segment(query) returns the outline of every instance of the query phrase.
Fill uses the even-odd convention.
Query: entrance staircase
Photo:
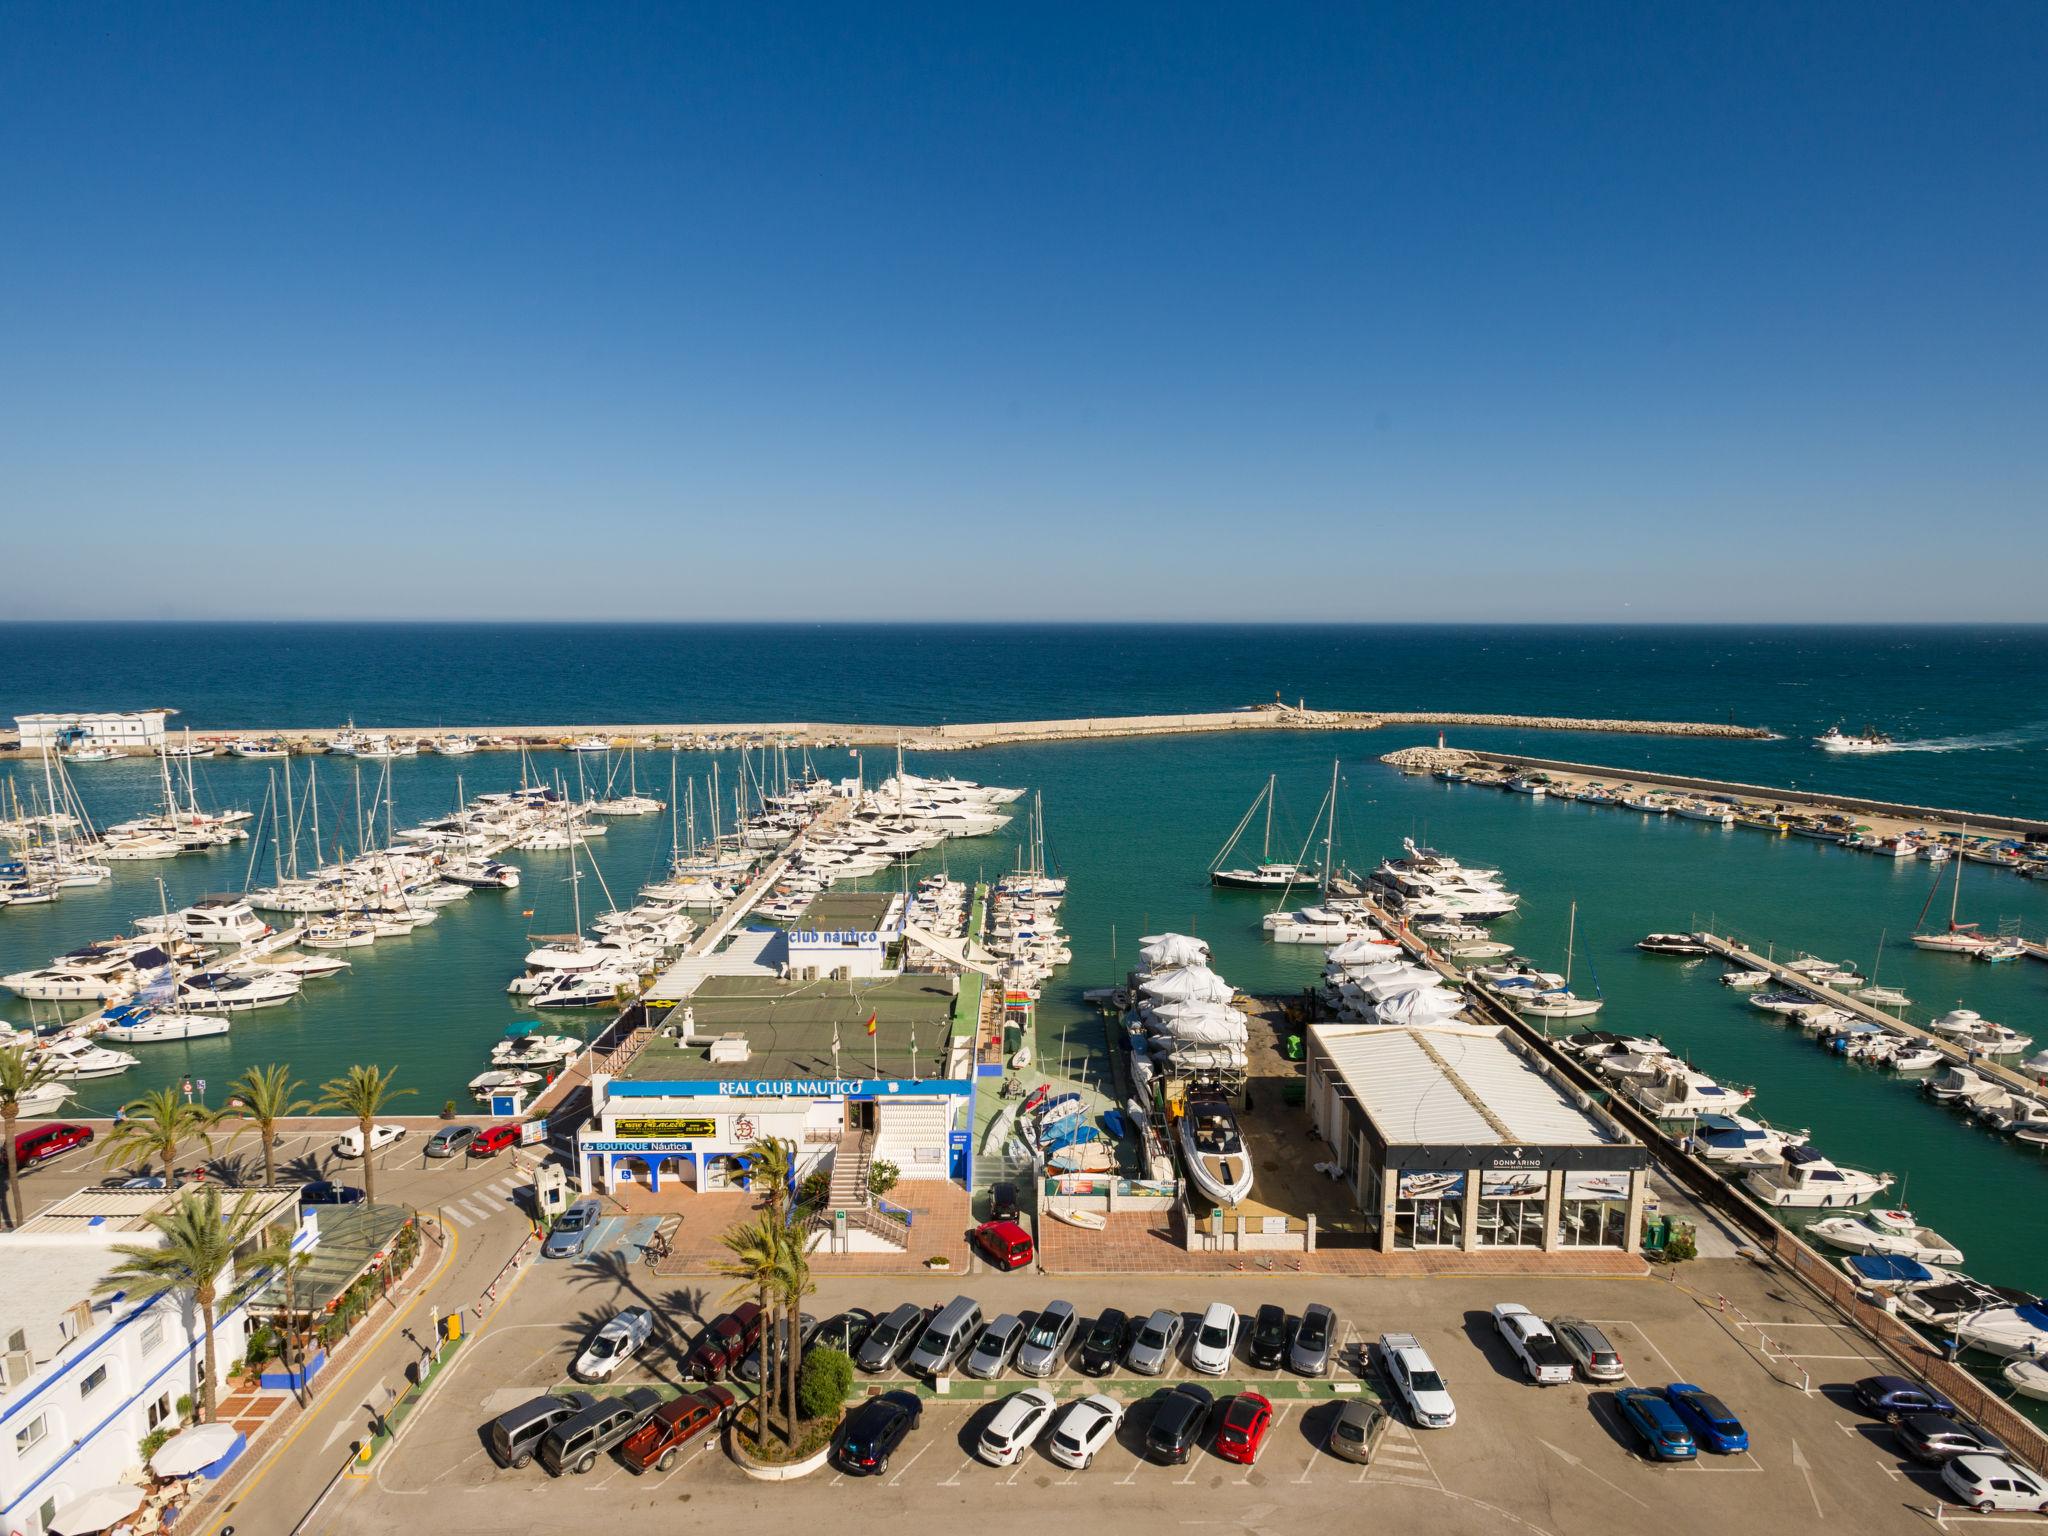
[[[845,1211],[848,1228],[874,1235],[898,1251],[908,1251],[910,1232],[909,1223],[876,1209],[869,1188],[869,1171],[873,1160],[875,1139],[873,1131],[848,1131],[838,1141],[832,1161],[827,1205],[813,1223],[829,1235],[833,1228],[833,1212]]]

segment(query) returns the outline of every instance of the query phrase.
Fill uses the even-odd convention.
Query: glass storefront
[[[1393,1241],[1394,1249],[1457,1248],[1463,1244],[1466,1179],[1462,1173],[1410,1172],[1397,1175]]]

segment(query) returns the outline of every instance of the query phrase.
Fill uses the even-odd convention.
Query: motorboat
[[[2005,1364],[2001,1371],[2002,1377],[2017,1394],[2037,1400],[2048,1400],[2048,1366],[2032,1359],[2016,1358]]]
[[[611,743],[607,738],[596,735],[587,735],[575,739],[568,743],[567,750],[578,753],[603,753],[610,751]]]
[[[241,896],[229,894],[206,895],[189,906],[167,914],[143,917],[135,924],[139,931],[182,938],[198,944],[240,948],[266,937],[273,931]]]
[[[1744,1176],[1744,1185],[1761,1204],[1779,1208],[1816,1208],[1849,1207],[1866,1204],[1890,1187],[1894,1181],[1888,1173],[1874,1174],[1837,1165],[1809,1145],[1788,1147],[1779,1166],[1753,1168]]]
[[[479,1102],[488,1103],[494,1095],[513,1091],[530,1089],[543,1082],[542,1074],[537,1071],[509,1069],[494,1069],[480,1074],[469,1081],[468,1088]]]
[[[1706,944],[1695,935],[1675,933],[1651,933],[1638,941],[1637,948],[1647,952],[1683,956],[1702,956],[1711,952]]]
[[[1724,972],[1719,979],[1721,984],[1735,989],[1746,990],[1763,987],[1770,983],[1772,978],[1769,972],[1755,969],[1743,969]]]
[[[2011,1307],[1984,1310],[1963,1316],[1954,1325],[1955,1336],[1964,1346],[2001,1357],[2021,1357],[2032,1359],[2048,1356],[2048,1308],[2036,1300]]]
[[[1900,1008],[1910,1006],[1912,999],[1902,989],[1886,986],[1867,986],[1859,993],[1860,1001],[1871,1005]]]
[[[199,972],[180,983],[176,999],[179,1008],[204,1011],[246,1011],[280,1005],[295,998],[302,988],[299,979],[289,974],[254,975],[225,971]]]
[[[520,885],[521,873],[517,866],[487,858],[477,858],[451,862],[439,870],[441,880],[463,887],[479,889],[512,889]]]
[[[1972,1099],[1978,1095],[1998,1088],[1998,1084],[1973,1068],[1950,1061],[1941,1076],[1925,1080],[1922,1084],[1922,1090],[1938,1102]]]
[[[1651,1058],[1655,1065],[1653,1071],[1625,1076],[1618,1083],[1621,1092],[1647,1114],[1658,1120],[1689,1120],[1705,1114],[1734,1112],[1745,1107],[1755,1098],[1753,1089],[1726,1085],[1691,1068],[1674,1055]]]
[[[1873,1211],[1862,1218],[1844,1215],[1823,1218],[1808,1225],[1806,1231],[1847,1252],[1905,1257],[1930,1265],[1959,1265],[1965,1261],[1961,1250],[1933,1230],[1917,1224],[1908,1210],[1890,1210],[1881,1212]]]
[[[57,1113],[74,1094],[74,1090],[66,1083],[49,1078],[21,1092],[17,1099],[17,1115],[23,1119],[33,1119]]]
[[[1946,1054],[1931,1046],[1903,1045],[1886,1062],[1894,1071],[1907,1072],[1931,1070],[1942,1065],[1950,1059]]]
[[[1188,1178],[1205,1197],[1219,1205],[1236,1205],[1249,1194],[1253,1181],[1252,1163],[1231,1107],[1219,1097],[1195,1097],[1188,1101],[1178,1121],[1178,1138]]]
[[[43,1043],[38,1056],[55,1078],[80,1080],[116,1076],[136,1066],[139,1060],[125,1052],[107,1049],[77,1035],[64,1035]]]
[[[1986,1285],[1963,1275],[1953,1275],[1922,1286],[1907,1287],[1897,1292],[1893,1303],[1899,1314],[1929,1328],[1952,1328],[1962,1317],[1985,1310],[2023,1305],[2037,1299],[2027,1292]]]
[[[1810,1134],[1803,1130],[1787,1131],[1739,1114],[1723,1112],[1709,1112],[1700,1116],[1690,1135],[1692,1150],[1705,1160],[1726,1165],[1775,1167],[1781,1164],[1786,1149],[1806,1145]]]
[[[1901,1255],[1865,1253],[1852,1255],[1839,1261],[1842,1269],[1862,1292],[1895,1293],[1930,1286],[1956,1277],[1953,1271],[1926,1264],[1919,1260]]]
[[[514,1027],[517,1033],[508,1031],[508,1036],[492,1048],[491,1063],[497,1068],[557,1067],[571,1060],[584,1049],[584,1042],[574,1036],[542,1032],[536,1022]]]
[[[143,1004],[128,1004],[109,1009],[101,1015],[98,1032],[101,1038],[125,1045],[177,1042],[228,1034],[232,1025],[225,1014],[208,1014],[155,1009]]]

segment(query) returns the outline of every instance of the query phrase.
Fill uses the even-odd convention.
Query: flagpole
[[[915,1025],[913,1020],[910,1027],[909,1044],[909,1077],[913,1082],[917,1081],[919,1076]]]

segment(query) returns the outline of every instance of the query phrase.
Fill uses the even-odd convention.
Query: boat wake
[[[2048,737],[2048,722],[2037,722],[2031,725],[2004,731],[1893,742],[1862,749],[1868,753],[1941,753],[2014,748],[2027,746]]]

